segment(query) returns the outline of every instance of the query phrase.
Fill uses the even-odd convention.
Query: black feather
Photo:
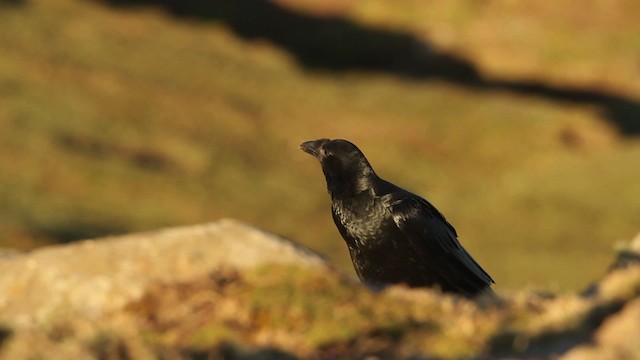
[[[303,143],[301,149],[319,159],[327,182],[327,187],[332,200],[332,211],[334,222],[347,244],[356,273],[363,282],[375,285],[403,283],[413,287],[435,286],[445,291],[474,296],[489,288],[494,281],[459,243],[455,229],[435,207],[426,200],[378,177],[361,151],[353,144],[345,140],[320,139]]]

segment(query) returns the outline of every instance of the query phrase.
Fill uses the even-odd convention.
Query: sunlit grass
[[[431,199],[457,228],[463,242],[504,289],[531,286],[571,289],[580,288],[600,274],[614,242],[637,232],[640,213],[637,160],[640,146],[636,140],[621,140],[595,109],[504,93],[489,93],[456,87],[446,83],[402,80],[389,75],[358,73],[335,74],[303,71],[286,52],[263,41],[241,42],[223,24],[177,20],[154,9],[114,10],[91,1],[40,1],[0,12],[0,160],[2,167],[0,174],[0,244],[27,247],[57,241],[235,217],[309,245],[325,253],[347,270],[350,266],[345,247],[331,221],[323,177],[316,161],[297,150],[301,141],[321,137],[348,137],[361,147],[381,176]],[[577,141],[569,143],[563,140],[568,130]]]

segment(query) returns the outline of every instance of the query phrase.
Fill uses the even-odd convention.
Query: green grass
[[[462,241],[505,290],[529,286],[563,290],[581,288],[599,275],[617,240],[629,238],[639,230],[639,140],[619,137],[598,109],[501,92],[474,91],[442,82],[406,81],[386,74],[310,72],[299,67],[287,52],[264,41],[241,41],[222,23],[175,19],[153,8],[115,10],[92,1],[34,0],[24,6],[0,10],[0,203],[0,245],[25,248],[86,237],[209,221],[222,217],[234,217],[302,242],[328,255],[344,269],[351,269],[346,249],[330,219],[328,198],[319,165],[296,148],[301,141],[321,137],[344,137],[359,144],[381,176],[431,199],[459,230]],[[385,15],[375,11],[376,1],[366,1],[338,10],[363,23],[388,26],[422,34],[424,30],[434,31],[431,40],[447,49],[463,49],[490,75],[536,77],[551,83],[599,83],[633,95],[638,83],[625,65],[583,76],[583,69],[598,69],[638,47],[637,22],[625,21],[624,13],[614,9],[621,25],[596,22],[600,32],[566,47],[567,38],[539,28],[508,41],[497,20],[525,15],[537,24],[555,13],[553,24],[579,34],[585,22],[577,18],[564,24],[564,11],[512,6],[506,14],[469,16],[474,4],[467,2],[432,7],[408,2]],[[431,11],[429,26],[412,14]],[[550,49],[537,55],[532,59],[532,45]],[[579,141],[570,144],[562,140],[568,132]],[[514,64],[500,73],[498,65],[508,61]],[[454,35],[449,40],[437,29]],[[435,21],[439,14],[450,22]],[[497,38],[485,38],[481,35],[500,34]]]

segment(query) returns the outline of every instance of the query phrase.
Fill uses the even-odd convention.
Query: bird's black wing
[[[397,226],[406,238],[427,261],[431,262],[430,267],[437,269],[443,283],[448,285],[452,290],[456,290],[470,295],[474,295],[495,282],[480,266],[462,246],[458,240],[455,230],[435,207],[426,200],[416,195],[396,187],[396,189],[381,196],[380,200],[390,213]]]

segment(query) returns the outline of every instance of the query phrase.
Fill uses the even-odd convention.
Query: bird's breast
[[[344,238],[350,246],[374,246],[382,240],[382,235],[392,223],[392,218],[389,218],[384,207],[377,199],[372,199],[368,201],[340,202],[332,204],[332,210],[334,215],[334,219]]]

